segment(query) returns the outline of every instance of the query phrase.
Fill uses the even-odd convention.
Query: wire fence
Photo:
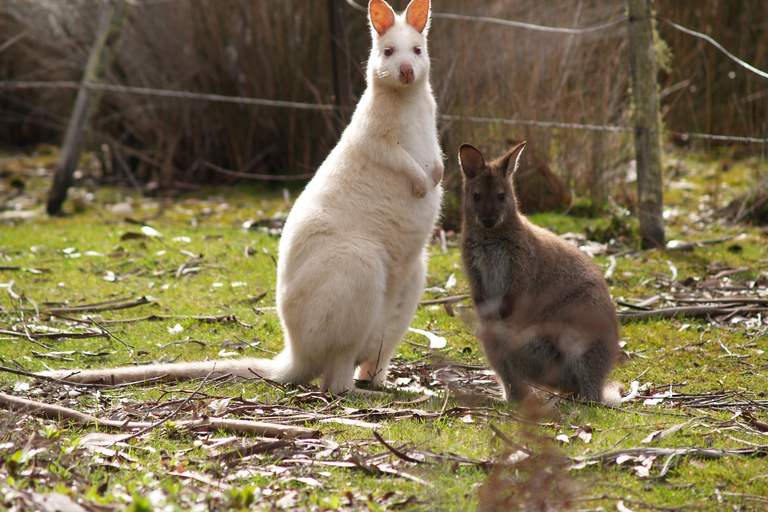
[[[78,89],[82,88],[113,93],[142,95],[190,100],[219,102],[275,108],[281,108],[317,111],[333,111],[342,109],[335,105],[315,103],[307,103],[248,97],[201,93],[186,91],[86,82],[64,81],[0,81],[0,90],[45,88],[68,89]],[[580,28],[553,27],[497,18],[446,13],[434,12],[432,18],[491,24],[549,33],[577,35],[590,34],[623,26],[632,20],[625,16],[613,21],[592,27]],[[574,130],[582,130],[608,132],[634,132],[635,128],[627,126],[589,124],[446,114],[441,114],[441,119],[448,122],[457,121],[488,124],[498,124],[528,126]],[[662,17],[656,19],[681,32],[708,42],[734,62],[745,69],[763,78],[768,79],[768,72],[763,71],[747,63],[730,52],[721,44],[708,35],[689,29]],[[685,138],[729,142],[751,143],[768,145],[768,137],[737,136],[692,132],[662,131],[651,133]],[[125,0],[132,4],[142,6],[149,6],[175,2],[180,0]],[[351,7],[362,12],[367,12],[366,8],[353,0],[346,0]],[[6,46],[16,41],[10,40],[2,46]]]

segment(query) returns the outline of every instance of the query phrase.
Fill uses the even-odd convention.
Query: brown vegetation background
[[[180,0],[132,8],[107,83],[312,103],[333,103],[327,2],[323,0]],[[587,35],[561,35],[466,21],[434,19],[430,36],[433,85],[442,113],[571,123],[629,125],[627,24]],[[222,183],[233,179],[214,172],[205,162],[242,172],[283,175],[313,172],[339,137],[332,113],[111,93],[105,93],[86,141],[88,148],[120,153],[140,182]],[[660,73],[665,128],[674,131],[765,137],[768,114],[768,81],[737,66],[709,44],[659,23],[660,35],[671,49],[670,68]],[[491,155],[503,152],[513,140],[529,139],[526,168],[548,183],[550,169],[577,196],[602,195],[604,183],[595,177],[611,177],[620,164],[632,159],[632,141],[629,134],[446,121],[440,124],[443,146],[448,158],[447,186],[455,188],[458,178],[454,155],[461,142],[472,142]],[[103,4],[96,0],[3,0],[0,11],[0,80],[80,80]],[[734,54],[761,69],[768,69],[768,4],[763,0],[656,0],[658,15],[713,37]],[[589,27],[624,17],[625,3],[612,0],[556,0],[481,1],[435,0],[434,11],[495,17],[552,26]],[[0,145],[22,147],[42,142],[60,143],[75,96],[73,89],[0,90]],[[362,93],[369,37],[364,13],[347,6],[347,31],[352,61],[353,92]],[[407,0],[395,0],[394,7],[403,10]],[[710,144],[676,139],[680,143]],[[563,206],[555,202],[538,207]]]

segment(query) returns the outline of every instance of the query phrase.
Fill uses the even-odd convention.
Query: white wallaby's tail
[[[288,351],[284,351],[273,359],[260,359],[252,358],[152,365],[93,370],[60,370],[37,373],[39,375],[77,383],[97,383],[109,385],[123,383],[141,382],[150,380],[164,382],[209,377],[214,378],[229,374],[252,379],[262,378],[282,383],[299,383],[311,381],[315,376],[308,373],[309,369],[297,367]]]

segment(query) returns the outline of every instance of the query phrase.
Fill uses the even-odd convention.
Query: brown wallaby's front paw
[[[419,176],[418,178],[414,178],[412,182],[412,192],[416,197],[420,198],[424,198],[428,192],[427,180],[425,176]]]
[[[444,167],[441,159],[436,160],[433,168],[431,174],[432,179],[435,187],[439,185],[442,180],[444,172]]]

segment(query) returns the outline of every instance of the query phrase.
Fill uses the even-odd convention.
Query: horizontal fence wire
[[[614,21],[593,27],[581,28],[569,28],[545,26],[534,24],[491,17],[475,16],[434,12],[430,15],[434,18],[439,18],[480,23],[488,23],[543,32],[578,35],[592,33],[608,29],[622,24],[628,21],[636,21],[624,16]],[[675,29],[708,42],[729,58],[746,69],[764,78],[768,78],[768,72],[763,71],[747,63],[730,52],[714,39],[707,35],[682,26],[657,15],[655,18]],[[366,8],[360,5],[353,0],[346,0],[349,5],[360,11],[367,12]]]
[[[0,81],[0,89],[27,88],[49,88],[76,89],[83,88],[92,90],[176,98],[229,103],[310,110],[322,110],[327,111],[336,109],[334,105],[322,104],[316,104],[246,97],[241,97],[173,90],[148,88],[89,82],[61,81]]]
[[[490,17],[481,17],[448,13],[432,12],[430,17],[454,20],[496,24],[518,28],[554,33],[569,34],[582,34],[598,32],[621,24],[627,21],[629,17],[623,17],[617,20],[598,26],[579,29],[574,28],[556,27],[545,26],[522,22]],[[351,7],[367,13],[367,9],[353,0],[346,0]]]
[[[122,93],[205,101],[220,102],[269,107],[321,111],[338,111],[342,107],[326,104],[319,104],[191,92],[183,91],[87,82],[63,81],[0,81],[0,89],[37,88],[86,89],[117,93]],[[626,126],[604,125],[499,118],[444,114],[440,118],[448,122],[458,121],[489,124],[499,124],[610,132],[634,132],[635,128]],[[470,16],[448,13],[432,13],[432,17],[464,21],[500,24],[500,25],[552,33],[571,34],[580,34],[591,33],[611,28],[632,20],[626,17],[598,26],[579,29],[545,26],[495,18]],[[768,144],[768,138],[723,135],[689,132],[654,131],[649,132],[680,137],[719,141]],[[656,18],[675,29],[709,42],[733,61],[762,77],[768,78],[768,73],[752,66],[730,53],[719,43],[711,37],[684,27],[664,18]],[[148,5],[173,2],[178,0],[125,0],[136,5]],[[367,12],[366,8],[352,0],[346,0],[350,6],[360,11]]]
[[[768,79],[768,72],[763,71],[749,64],[732,54],[713,38],[707,35],[687,28],[661,17],[657,17],[658,20],[680,31],[692,36],[705,40],[714,46],[730,59],[746,69],[764,78]]]
[[[76,89],[81,87],[89,89],[117,93],[123,93],[196,100],[280,108],[291,108],[305,110],[328,111],[340,110],[337,106],[325,104],[317,104],[209,94],[173,90],[157,89],[106,84],[68,81],[0,81],[0,89],[22,89],[43,88]],[[458,121],[485,124],[498,124],[608,132],[635,132],[635,128],[626,126],[573,123],[473,116],[443,114],[439,117],[445,121],[454,122]],[[768,138],[723,135],[689,132],[652,131],[648,132],[687,138],[748,143],[768,144]]]

